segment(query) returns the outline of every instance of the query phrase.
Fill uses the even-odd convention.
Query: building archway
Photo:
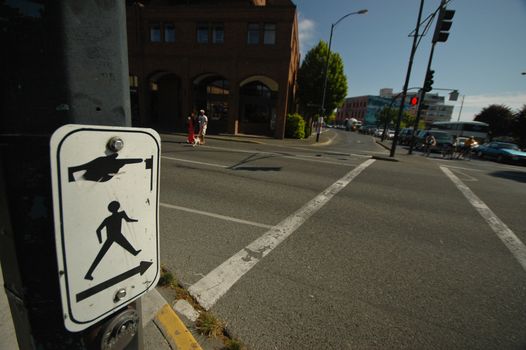
[[[216,74],[204,74],[194,79],[193,84],[193,94],[192,109],[196,112],[203,109],[209,119],[209,126],[206,132],[214,134],[227,132],[228,128],[230,89],[230,82],[223,76]]]
[[[244,80],[240,84],[240,101],[239,114],[240,112],[239,129],[240,133],[264,135],[273,135],[276,129],[277,113],[277,107],[278,85],[274,80],[264,76],[254,76]]]
[[[154,127],[159,129],[168,131],[185,130],[185,121],[181,111],[181,80],[176,74],[168,72],[159,72],[153,74],[148,80],[148,87],[150,100],[149,107],[149,124]]]

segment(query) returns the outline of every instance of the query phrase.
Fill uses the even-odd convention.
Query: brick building
[[[286,114],[294,110],[295,83],[299,62],[299,49],[296,7],[290,0],[152,0],[148,1],[128,1],[127,6],[127,19],[132,115],[133,125],[149,126],[172,131],[186,131],[185,121],[190,112],[204,109],[209,119],[209,133],[239,133],[269,135],[283,139]]]

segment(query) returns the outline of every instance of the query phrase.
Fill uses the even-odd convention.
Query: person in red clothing
[[[195,114],[193,111],[190,116],[187,119],[188,136],[187,141],[190,144],[194,145],[195,141],[195,128],[194,124],[195,120]]]

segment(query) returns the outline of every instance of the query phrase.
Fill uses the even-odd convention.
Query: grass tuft
[[[161,267],[161,275],[159,279],[158,285],[165,287],[169,286],[173,287],[177,286],[177,282],[175,278],[172,273],[167,270],[163,267]]]
[[[200,333],[210,337],[211,336],[218,338],[222,336],[224,331],[224,327],[223,323],[210,313],[208,312],[202,312],[196,322],[196,328]]]
[[[245,350],[246,348],[238,341],[234,339],[229,339],[225,342],[225,346],[220,350]]]

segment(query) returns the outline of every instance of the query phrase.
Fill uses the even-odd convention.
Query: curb
[[[169,304],[165,304],[159,311],[155,317],[154,322],[159,328],[161,332],[172,348],[172,349],[185,350],[202,350],[201,346],[197,342],[193,336]]]
[[[195,339],[183,322],[178,316],[172,307],[156,289],[152,289],[143,299],[143,328],[148,322],[153,321],[158,328],[165,339],[174,350],[202,350],[201,346]]]
[[[265,139],[274,140],[278,139],[262,137],[246,135],[239,135],[206,135],[207,139],[245,143],[263,145],[272,145],[272,142],[265,142]],[[309,143],[305,143],[302,145],[309,146],[325,146],[331,144],[336,136],[335,134],[328,136],[327,140],[316,143],[315,142]],[[185,137],[188,135],[184,133],[164,133],[160,132],[159,134],[163,137],[164,136],[176,136]],[[304,141],[308,139],[306,137],[305,139],[297,140],[295,141]],[[315,134],[313,134],[309,137],[315,137]],[[293,138],[289,140],[294,140]]]

